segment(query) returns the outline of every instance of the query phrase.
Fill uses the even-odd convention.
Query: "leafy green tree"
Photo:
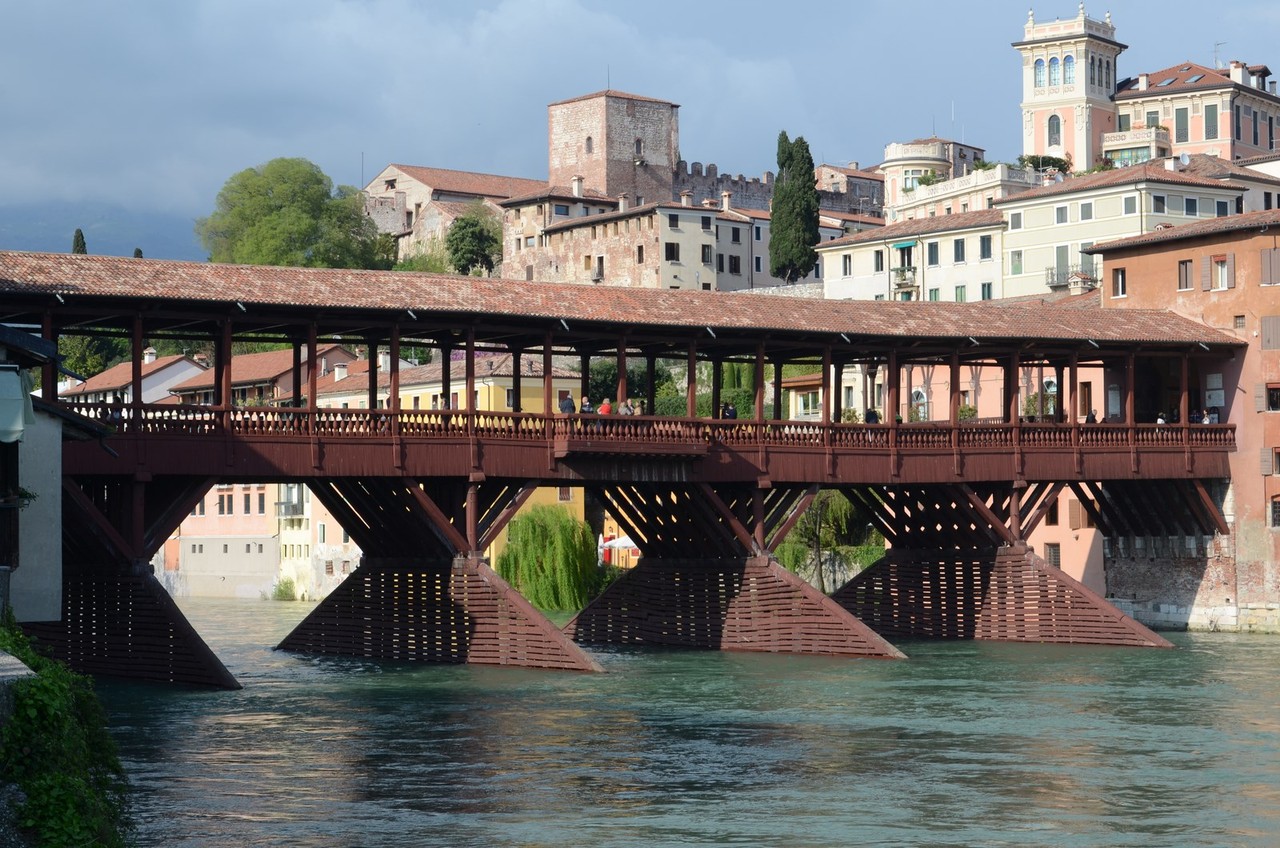
[[[778,139],[778,172],[774,185],[770,240],[770,274],[791,284],[811,273],[817,261],[815,246],[819,241],[818,221],[819,199],[815,181],[813,159],[806,141],[801,136],[791,141],[783,130]]]
[[[617,360],[609,358],[593,360],[590,367],[589,394],[593,403],[598,404],[605,396],[613,400],[617,398],[618,379]],[[632,398],[646,398],[648,393],[647,369],[643,361],[629,360],[627,370],[627,395]],[[655,365],[655,385],[660,385],[670,382],[672,378],[670,368],[660,360]]]
[[[196,231],[213,262],[310,267],[379,268],[378,235],[374,223],[364,214],[362,193],[347,185],[334,190],[331,180],[314,164],[302,158],[278,158],[258,167],[247,169],[232,176],[219,193],[213,214],[196,222]]]
[[[839,587],[835,584],[842,575],[857,571],[857,566],[871,564],[864,560],[880,558],[867,553],[867,549],[883,554],[883,541],[870,531],[862,511],[837,490],[821,490],[777,550],[776,557],[783,566],[813,581],[816,587],[825,593],[829,582],[832,591]]]
[[[405,258],[394,265],[394,270],[443,274],[452,273],[453,269],[450,264],[448,252],[442,239],[434,235],[413,255]]]
[[[1070,173],[1072,166],[1071,159],[1045,155],[1025,154],[1018,157],[1017,162],[1021,168],[1030,168],[1041,171],[1053,168],[1064,174]]]
[[[133,257],[138,259],[144,258],[142,249],[136,246],[133,252]]]
[[[501,223],[480,201],[474,201],[464,214],[455,219],[446,236],[445,243],[450,263],[460,274],[471,274],[480,271],[490,273],[501,256]]]
[[[125,340],[98,336],[76,335],[65,335],[58,338],[58,349],[63,358],[63,366],[74,374],[85,377],[91,377],[122,361],[127,355],[129,347]]]
[[[497,559],[497,571],[531,603],[542,610],[579,610],[603,589],[603,573],[597,566],[596,543],[586,523],[577,520],[562,506],[541,505],[533,507],[526,515],[516,517],[509,525],[507,544]]]
[[[87,248],[85,238],[81,229],[77,228],[74,233],[73,237],[72,254],[87,254]]]

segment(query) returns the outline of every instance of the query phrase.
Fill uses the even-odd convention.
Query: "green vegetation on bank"
[[[540,505],[532,508],[528,514],[514,518],[509,525],[507,544],[497,559],[497,572],[532,604],[542,610],[579,610],[596,597],[608,582],[609,575],[598,566],[596,543],[587,524],[576,519],[562,506]]]
[[[72,672],[63,664],[45,657],[36,650],[8,613],[0,626],[0,649],[18,658],[37,674],[13,684],[13,712],[0,731],[0,772],[23,792],[25,799],[17,809],[17,819],[39,846],[125,846],[128,827],[125,802],[126,782],[113,740],[107,731],[105,715],[89,678]]]

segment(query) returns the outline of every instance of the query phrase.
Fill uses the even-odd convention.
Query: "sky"
[[[685,160],[716,164],[722,173],[757,176],[774,169],[778,131],[806,137],[817,162],[876,164],[886,144],[937,134],[986,148],[988,159],[1008,161],[1019,155],[1020,63],[1010,44],[1022,38],[1027,0],[846,2],[503,0],[63,0],[0,0],[0,196],[0,211],[27,213],[26,228],[0,227],[0,249],[34,249],[31,210],[102,207],[165,219],[184,229],[213,210],[219,190],[232,174],[282,156],[309,158],[337,184],[363,186],[390,162],[543,179],[547,176],[546,104],[609,88],[679,103],[681,153]],[[1280,64],[1280,5],[1271,0],[1239,0],[1230,4],[1114,0],[1108,5],[1085,4],[1090,18],[1111,12],[1119,41],[1130,46],[1118,63],[1121,78],[1191,60],[1212,66],[1214,59]],[[1036,20],[1076,17],[1076,0],[1034,0]]]

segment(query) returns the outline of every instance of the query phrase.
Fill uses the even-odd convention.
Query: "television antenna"
[[[1220,69],[1223,67],[1219,57],[1219,48],[1229,42],[1222,41],[1214,43],[1214,62],[1215,68]]]

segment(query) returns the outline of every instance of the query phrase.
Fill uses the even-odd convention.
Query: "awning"
[[[915,240],[905,241],[892,244],[892,248],[896,249],[900,249],[912,247],[917,243]]]
[[[15,366],[6,365],[0,368],[0,443],[11,443],[22,439],[26,421],[26,410],[30,402],[23,390],[21,377]]]

